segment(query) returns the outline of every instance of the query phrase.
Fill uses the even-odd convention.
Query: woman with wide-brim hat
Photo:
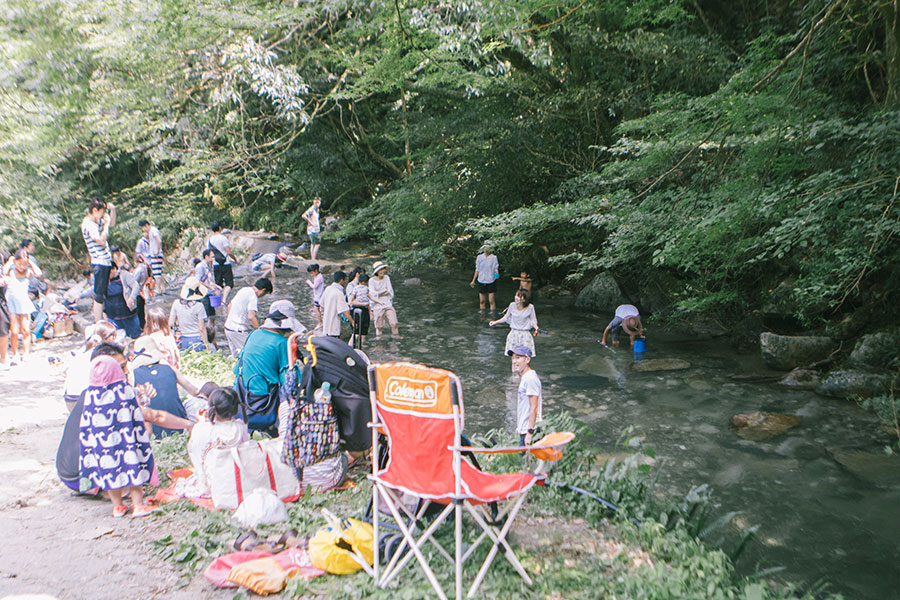
[[[206,326],[207,316],[201,300],[208,294],[208,288],[204,285],[194,276],[189,276],[181,288],[180,299],[173,303],[169,317],[169,327],[180,331],[181,337],[178,343],[179,350],[201,351],[205,349],[213,352],[214,349],[208,339]]]
[[[373,276],[369,282],[369,299],[377,338],[381,336],[381,331],[386,321],[390,326],[394,337],[399,338],[398,320],[393,305],[394,292],[390,278],[387,274],[388,264],[377,260],[373,266]]]

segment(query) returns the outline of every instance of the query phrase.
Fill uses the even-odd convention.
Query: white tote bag
[[[300,496],[300,486],[293,468],[281,463],[280,458],[283,442],[282,438],[275,438],[258,441],[252,440],[231,448],[213,448],[206,455],[204,463],[213,503],[216,508],[236,509],[243,501],[254,489],[270,489],[283,501],[291,501]]]

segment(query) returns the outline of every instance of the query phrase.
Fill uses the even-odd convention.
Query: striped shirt
[[[98,223],[89,218],[91,217],[85,217],[81,227],[84,240],[91,258],[91,264],[110,266],[112,265],[112,258],[108,242],[98,243],[94,240],[100,238],[104,222],[102,217]]]

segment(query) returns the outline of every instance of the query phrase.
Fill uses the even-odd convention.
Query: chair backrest
[[[379,475],[393,484],[417,495],[435,498],[447,497],[453,494],[457,483],[454,467],[454,453],[447,447],[459,445],[459,437],[463,429],[462,390],[459,378],[453,372],[417,364],[397,362],[368,365],[368,374],[374,424],[385,432],[389,441],[389,461]]]

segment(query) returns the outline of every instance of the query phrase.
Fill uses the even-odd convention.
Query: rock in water
[[[628,303],[615,280],[609,273],[601,273],[596,276],[587,286],[580,291],[576,299],[576,307],[585,308],[612,314],[618,305]]]
[[[418,278],[408,278],[410,279],[405,279],[402,283],[403,286],[412,287],[418,287],[422,286],[422,281]]]
[[[814,390],[819,385],[820,381],[819,373],[816,370],[797,368],[781,378],[778,383],[783,386],[794,389],[801,390]]]
[[[895,486],[900,484],[900,458],[896,455],[887,455],[882,452],[869,451],[862,449],[839,447],[830,447],[826,449],[830,456],[845,469],[858,477],[877,485]]]
[[[814,391],[825,396],[844,398],[852,396],[870,397],[890,393],[893,376],[886,373],[876,373],[854,369],[844,369],[829,372]]]
[[[730,420],[730,425],[740,437],[752,441],[761,441],[781,434],[797,426],[801,420],[798,416],[756,411],[752,413],[734,415]]]
[[[784,336],[764,331],[760,336],[760,347],[763,359],[770,367],[788,370],[813,364],[829,357],[836,348],[837,344],[832,338],[821,336]]]
[[[690,368],[691,364],[687,361],[681,359],[669,358],[661,358],[659,359],[645,359],[639,362],[634,363],[631,367],[632,371],[643,372],[681,370]]]
[[[876,333],[862,336],[858,341],[849,357],[849,363],[855,366],[879,368],[886,368],[900,356],[900,336],[887,333]]]

